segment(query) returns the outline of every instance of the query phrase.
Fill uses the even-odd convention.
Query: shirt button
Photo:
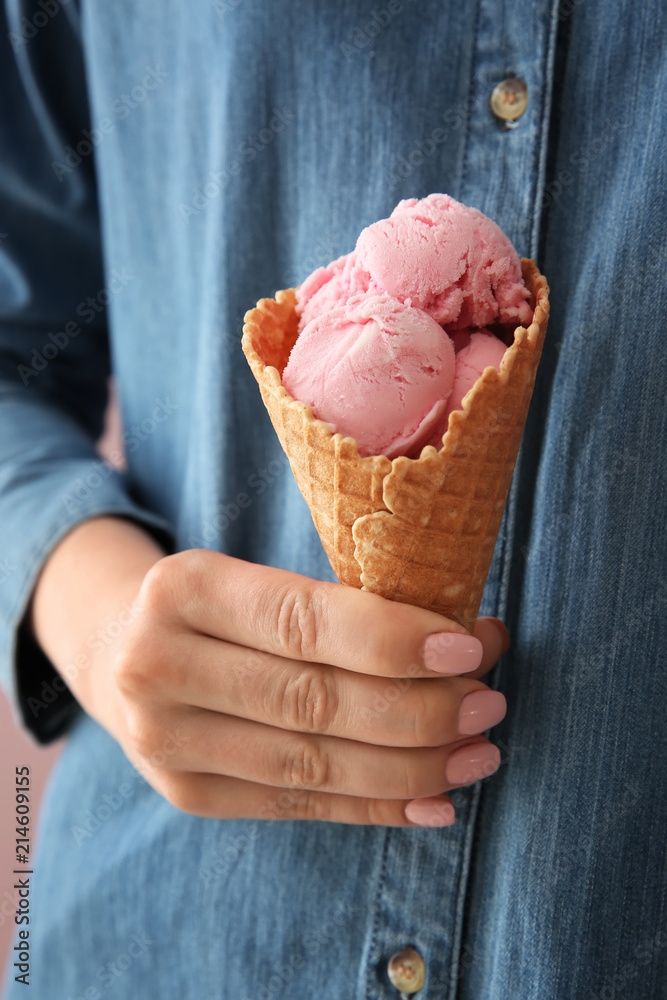
[[[508,77],[496,86],[491,95],[490,102],[493,113],[500,119],[506,121],[513,121],[522,116],[528,106],[528,89],[525,81],[516,77]]]
[[[412,948],[406,948],[392,955],[388,963],[388,975],[393,986],[402,993],[409,994],[415,993],[424,986],[425,971],[424,962],[420,954]]]

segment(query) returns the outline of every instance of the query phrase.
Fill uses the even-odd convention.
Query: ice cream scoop
[[[462,409],[462,401],[464,397],[480,376],[486,367],[492,366],[498,370],[506,349],[504,344],[487,330],[475,331],[468,335],[468,343],[456,352],[454,382],[447,406],[447,418],[453,410]]]
[[[311,320],[325,312],[345,304],[350,294],[350,288],[345,271],[345,266],[355,254],[348,254],[340,257],[327,266],[316,269],[297,289],[297,310],[300,316],[299,330],[304,329]]]
[[[423,310],[408,306],[385,294],[353,296],[345,305],[323,313],[308,323],[300,334],[282,375],[283,384],[293,397],[308,404],[316,417],[330,424],[333,430],[356,439],[360,455],[415,456],[441,430],[446,419],[447,402],[454,384],[455,357],[453,344],[440,325]]]
[[[446,406],[432,436],[423,440],[423,445],[430,444],[439,450],[443,443],[443,436],[447,430],[450,412],[463,409],[463,399],[487,367],[494,367],[498,372],[506,349],[504,344],[495,336],[486,329],[454,332],[451,338],[455,351],[455,362],[454,383]]]
[[[522,278],[520,260],[510,241],[493,221],[476,209],[465,206],[447,195],[433,194],[426,198],[400,201],[389,218],[377,222],[362,231],[356,244],[355,269],[366,274],[368,291],[383,291],[405,303],[425,310],[449,331],[470,327],[482,327],[490,323],[529,323],[533,314],[527,302],[528,293]]]

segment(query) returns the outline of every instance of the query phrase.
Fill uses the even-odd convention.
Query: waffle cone
[[[277,292],[275,299],[263,299],[246,314],[242,345],[267,409],[339,582],[438,612],[472,631],[479,608],[527,415],[549,315],[548,286],[533,260],[522,259],[522,269],[535,317],[528,328],[517,327],[498,370],[488,366],[464,398],[461,410],[452,412],[441,450],[426,446],[418,459],[359,456],[356,440],[330,431],[329,425],[315,418],[307,404],[294,400],[281,383],[281,376],[298,333],[294,289]]]

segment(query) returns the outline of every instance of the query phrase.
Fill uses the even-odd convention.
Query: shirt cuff
[[[80,709],[66,682],[41,649],[25,624],[26,612],[41,569],[61,539],[79,524],[96,517],[112,516],[130,519],[153,536],[168,554],[173,549],[173,530],[169,522],[136,504],[128,494],[123,474],[114,470],[88,495],[72,504],[62,503],[63,496],[68,497],[67,484],[60,495],[49,490],[52,500],[41,505],[39,517],[30,519],[23,510],[19,519],[23,525],[31,524],[29,541],[16,539],[0,568],[0,585],[5,591],[1,609],[0,632],[0,673],[17,721],[40,743],[49,743],[64,734]]]

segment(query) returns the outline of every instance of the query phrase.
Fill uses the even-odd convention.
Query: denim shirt
[[[485,0],[455,4],[429,0],[151,0],[109,3],[5,0],[2,30],[0,141],[0,658],[4,682],[25,723],[42,741],[70,732],[44,807],[31,904],[31,985],[38,1000],[90,997],[231,1000],[392,1000],[387,964],[391,954],[410,946],[423,956],[427,1000],[626,999],[665,997],[667,935],[660,920],[664,899],[665,672],[660,661],[667,642],[665,507],[666,111],[665,6],[654,0]],[[322,579],[334,578],[240,348],[242,316],[259,298],[302,281],[312,269],[352,249],[361,227],[387,215],[399,199],[443,191],[493,217],[523,255],[536,258],[551,286],[552,316],[528,422],[482,607],[507,621],[513,645],[489,679],[508,697],[508,716],[492,733],[504,760],[497,775],[453,794],[458,819],[451,829],[404,829],[281,820],[278,791],[274,820],[214,821],[182,814],[155,793],[108,734],[84,714],[20,624],[37,577],[54,544],[77,524],[100,513],[132,517],[172,550],[203,546]],[[118,472],[95,454],[110,371],[118,384],[128,471]],[[490,110],[493,87],[511,75],[527,82],[526,113],[508,126]],[[10,967],[6,997],[24,996]]]

